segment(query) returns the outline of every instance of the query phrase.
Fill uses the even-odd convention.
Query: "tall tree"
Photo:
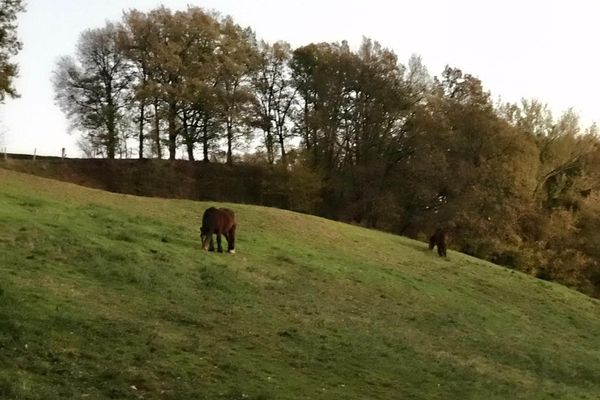
[[[153,102],[149,88],[149,82],[151,71],[148,58],[148,53],[150,49],[152,41],[156,38],[156,30],[144,13],[136,10],[132,10],[123,15],[123,24],[121,34],[119,40],[119,44],[126,56],[132,62],[132,82],[134,95],[133,99],[137,106],[138,113],[134,120],[138,126],[138,158],[144,159],[144,142],[146,135],[145,124],[151,121],[151,117],[149,107]],[[160,132],[155,124],[154,139],[154,144],[158,157],[161,158],[161,153]],[[155,122],[159,121],[158,112],[155,108],[154,113]]]
[[[155,25],[158,33],[152,47],[148,53],[150,66],[152,73],[150,86],[162,106],[167,123],[169,159],[174,160],[176,155],[177,139],[180,132],[177,119],[177,115],[181,102],[181,71],[183,67],[185,55],[187,50],[184,40],[186,28],[182,20],[182,12],[174,14],[168,9],[161,7],[150,12],[149,16],[151,23]]]
[[[197,142],[203,141],[206,154],[211,128],[216,112],[214,105],[216,101],[215,89],[217,72],[216,55],[221,48],[220,27],[216,15],[195,7],[190,7],[184,11],[173,12],[161,6],[145,14],[135,11],[126,14],[126,24],[131,32],[129,36],[137,41],[130,40],[133,52],[128,53],[146,72],[144,85],[137,92],[138,96],[154,105],[156,138],[160,126],[158,118],[163,117],[167,123],[169,159],[174,159],[180,138],[187,148],[189,159],[194,160],[194,149]]]
[[[294,118],[295,132],[300,134],[304,147],[309,154],[313,166],[316,165],[317,153],[315,144],[313,140],[316,136],[315,131],[315,127],[311,117],[316,100],[316,94],[314,88],[314,77],[318,62],[318,56],[321,50],[325,45],[310,44],[296,49],[293,52],[290,64],[292,79],[292,83],[296,89],[300,97],[300,110]]]
[[[251,72],[255,69],[258,62],[258,55],[256,50],[254,34],[249,28],[245,29],[234,23],[232,18],[228,17],[221,21],[221,39],[219,51],[217,55],[218,75],[217,82],[218,98],[221,106],[222,120],[225,130],[225,136],[227,148],[227,164],[232,164],[233,147],[240,133],[244,132],[243,128],[246,123],[253,95],[249,81]]]
[[[206,12],[199,8],[189,8],[185,14],[187,31],[186,36],[187,45],[186,60],[183,65],[182,72],[182,105],[180,109],[179,116],[182,126],[183,141],[187,149],[188,159],[195,160],[194,150],[197,144],[201,142],[203,149],[203,160],[208,163],[208,151],[215,138],[217,120],[220,110],[217,97],[218,71],[218,61],[217,54],[221,45],[220,25],[216,15]]]
[[[377,43],[365,38],[358,52],[352,52],[347,43],[310,45],[296,50],[292,62],[294,84],[302,98],[304,107],[299,114],[297,126],[303,134],[303,142],[315,166],[324,172],[331,192],[328,200],[333,214],[344,213],[345,217],[373,226],[377,225],[379,203],[395,204],[386,188],[395,169],[410,153],[408,124],[412,107],[417,101],[404,77],[405,69],[398,61],[394,53],[382,47]]]
[[[125,122],[123,118],[124,110],[130,105],[130,87],[132,76],[129,63],[118,45],[119,27],[112,23],[107,23],[105,27],[86,31],[80,37],[75,58],[67,56],[59,60],[53,81],[58,103],[71,121],[73,126],[85,132],[92,143],[99,145],[109,159],[115,158],[120,135],[119,131]]]
[[[344,132],[344,110],[348,109],[350,99],[347,95],[347,89],[351,87],[356,71],[355,66],[356,56],[352,54],[347,43],[331,44],[327,43],[313,44],[297,49],[294,53],[294,59],[292,63],[294,82],[295,86],[303,98],[303,110],[301,119],[297,124],[299,129],[303,131],[305,145],[311,152],[312,163],[316,166],[329,171],[333,170],[337,162],[340,148],[336,142],[339,133]]]
[[[348,65],[344,76],[351,77],[345,85],[343,107],[340,113],[342,120],[341,131],[336,142],[338,148],[338,168],[350,185],[344,191],[354,205],[349,209],[354,219],[370,226],[376,226],[381,223],[383,215],[380,210],[385,206],[392,216],[397,203],[391,190],[392,178],[398,167],[413,151],[409,143],[412,132],[409,128],[410,116],[414,101],[410,88],[404,78],[405,67],[397,62],[396,54],[365,38],[358,52],[353,58],[345,60]],[[393,223],[394,217],[386,217],[389,223]]]
[[[0,0],[0,103],[7,97],[16,97],[17,93],[13,85],[13,81],[18,73],[18,66],[10,60],[21,49],[22,45],[17,36],[16,31],[17,28],[16,21],[18,13],[24,11],[23,0]]]
[[[252,84],[257,96],[255,107],[255,124],[263,130],[264,136],[264,145],[266,150],[268,162],[272,164],[275,159],[275,144],[278,144],[282,161],[285,165],[286,151],[285,141],[290,136],[288,122],[293,111],[292,107],[295,103],[298,89],[292,86],[291,72],[289,68],[289,63],[291,59],[291,48],[289,44],[284,42],[277,42],[272,45],[262,41],[258,44],[260,57],[258,67],[252,76]]]

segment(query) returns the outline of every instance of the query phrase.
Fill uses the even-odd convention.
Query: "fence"
[[[2,154],[1,160],[8,161],[8,159],[27,160],[35,160],[39,159],[48,160],[54,160],[67,159],[65,149],[64,147],[61,151],[61,156],[45,156],[37,155],[37,149],[34,149],[33,154],[13,153],[8,153],[7,147],[1,148]]]

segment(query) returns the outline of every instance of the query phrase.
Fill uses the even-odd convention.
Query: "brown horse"
[[[447,245],[449,240],[449,236],[447,231],[438,227],[433,235],[429,238],[429,249],[432,250],[437,245],[437,251],[439,256],[442,257],[446,256]]]
[[[202,226],[200,229],[200,234],[203,250],[214,251],[214,247],[212,235],[216,233],[217,239],[217,252],[224,252],[221,243],[221,235],[223,234],[228,241],[228,253],[235,253],[235,234],[236,228],[235,215],[232,210],[225,208],[218,209],[214,207],[210,207],[204,212],[202,220]]]

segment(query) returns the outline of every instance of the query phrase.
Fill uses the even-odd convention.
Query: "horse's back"
[[[228,230],[236,224],[235,221],[235,214],[233,210],[226,208],[221,208],[218,210],[222,213],[223,219],[223,224],[225,229]]]
[[[210,216],[215,214],[218,213],[218,209],[214,207],[209,207],[204,211],[203,216],[204,217]]]
[[[206,209],[204,213],[202,222],[204,229],[223,232],[223,233],[229,231],[235,224],[235,213],[231,209],[225,208],[219,208],[211,207]]]

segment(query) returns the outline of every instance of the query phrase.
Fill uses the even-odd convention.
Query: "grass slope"
[[[198,244],[199,215],[208,204],[189,201],[154,199],[112,194],[0,169],[0,398],[5,399],[139,399],[596,399],[600,397],[600,303],[580,293],[453,252],[446,261],[426,250],[424,243],[287,211],[232,204],[240,223],[237,255],[202,253]]]

